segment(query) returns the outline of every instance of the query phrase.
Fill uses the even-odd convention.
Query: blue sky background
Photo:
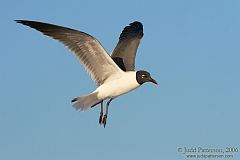
[[[240,71],[240,44],[240,1],[234,0],[207,0],[195,1],[191,0],[145,1],[138,0],[104,1],[70,1],[45,0],[37,1],[23,0],[19,1],[11,0],[2,0],[0,7],[1,28],[0,33],[1,50],[0,62],[0,159],[9,160],[43,160],[63,160],[67,159],[76,160],[83,159],[87,160],[100,159],[110,160],[131,159],[185,159],[184,155],[177,152],[177,147],[202,147],[213,148],[240,147],[240,129],[239,125],[240,117]],[[89,33],[97,38],[110,53],[118,41],[118,37],[124,26],[136,20],[141,21],[144,25],[144,37],[138,50],[136,68],[149,70],[153,77],[158,80],[159,86],[145,84],[138,89],[115,100],[111,104],[107,126],[105,129],[98,125],[99,108],[92,109],[87,112],[76,113],[69,103],[73,97],[86,94],[95,89],[95,84],[77,60],[59,43],[27,27],[15,23],[13,19],[27,19],[53,23],[77,29]],[[240,159],[240,153],[234,154],[234,159]]]

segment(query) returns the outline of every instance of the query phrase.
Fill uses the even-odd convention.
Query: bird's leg
[[[103,110],[103,101],[102,99],[100,106],[100,112],[99,123],[101,126],[102,122]]]
[[[110,102],[114,99],[112,98],[107,102],[106,107],[106,111],[104,116],[103,119],[102,123],[103,123],[105,129],[107,118],[108,113],[108,109]]]

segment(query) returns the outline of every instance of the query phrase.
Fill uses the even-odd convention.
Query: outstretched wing
[[[61,42],[62,43],[73,52],[80,61],[91,76],[96,82],[98,86],[99,85],[103,84],[105,80],[106,80],[112,75],[117,73],[122,72],[120,68],[114,62],[101,45],[97,39],[86,33],[72,29],[60,26],[40,22],[24,20],[16,20],[17,23],[22,23],[20,24],[26,25],[37,30],[41,32],[45,35],[49,36]]]
[[[135,68],[135,60],[137,49],[139,45],[140,41],[143,36],[143,26],[141,22],[139,22],[135,21],[135,22],[128,24],[130,25],[125,27],[120,35],[119,40],[114,50],[113,51],[111,56],[113,60],[117,63],[120,68],[125,71],[133,71]]]

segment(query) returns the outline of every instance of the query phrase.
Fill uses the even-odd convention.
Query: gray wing
[[[122,72],[120,68],[117,66],[98,41],[98,40],[91,36],[91,35],[72,29],[60,26],[40,22],[23,20],[16,20],[17,23],[22,23],[20,24],[26,25],[37,30],[41,32],[45,35],[49,36],[61,42],[62,43],[74,53],[94,80],[96,81],[97,85],[99,85],[103,84],[105,80],[109,78],[110,76],[119,72]]]
[[[136,21],[132,23],[125,27],[120,35],[119,40],[114,50],[113,51],[111,56],[115,63],[124,71],[133,71],[135,68],[135,60],[137,49],[139,45],[140,41],[143,36],[143,27],[142,23]]]

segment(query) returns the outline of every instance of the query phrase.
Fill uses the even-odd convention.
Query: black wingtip
[[[142,23],[138,21],[134,21],[124,28],[119,38],[119,40],[123,40],[123,39],[137,36],[141,38],[143,37],[143,25]]]
[[[35,21],[25,20],[14,20],[15,22],[23,25],[30,26],[30,27],[35,23],[37,23]]]
[[[79,98],[75,98],[71,100],[72,103],[77,101],[78,99]]]
[[[17,23],[23,24],[27,22],[26,20],[13,20]]]
[[[143,30],[143,24],[142,23],[138,21],[135,21],[131,23],[128,25],[133,26],[141,30]]]
[[[29,26],[36,25],[42,25],[45,23],[36,21],[28,20],[13,20],[17,23],[18,23]]]

